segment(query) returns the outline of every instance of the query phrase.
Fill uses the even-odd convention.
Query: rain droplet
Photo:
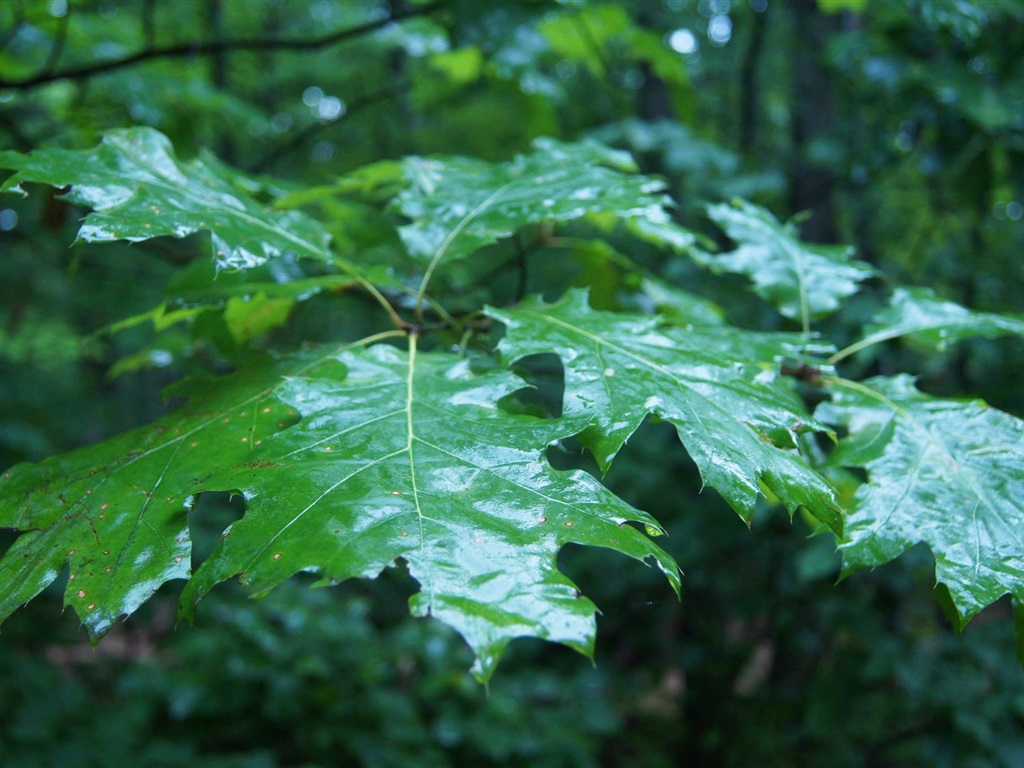
[[[574,522],[572,521],[566,521],[564,525],[567,527],[572,527],[574,524]]]
[[[606,377],[611,377],[615,375],[615,369],[609,367],[604,369],[603,374]]]
[[[663,536],[663,532],[657,528],[649,524],[645,524],[644,529],[648,536],[655,537]]]
[[[87,595],[86,594],[85,590],[79,590],[77,594],[78,598],[83,598]]]
[[[273,555],[273,560],[280,560],[282,556],[282,553],[278,552]]]

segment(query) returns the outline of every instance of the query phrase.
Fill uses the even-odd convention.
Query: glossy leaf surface
[[[838,360],[866,347],[892,339],[905,337],[914,344],[929,350],[940,351],[950,344],[967,338],[1012,335],[1024,336],[1024,318],[1017,316],[976,312],[953,302],[941,299],[931,289],[902,287],[895,290],[888,306],[876,315],[862,340],[839,353],[833,359]]]
[[[706,484],[716,489],[740,515],[749,521],[762,483],[792,511],[802,505],[837,531],[842,529],[840,512],[825,481],[805,464],[795,447],[798,433],[824,428],[811,419],[786,382],[777,377],[777,359],[796,351],[800,338],[789,334],[752,333],[723,325],[685,328],[660,327],[656,318],[591,310],[585,292],[573,291],[553,305],[535,298],[511,310],[488,309],[488,313],[508,328],[499,348],[511,361],[529,355],[555,352],[565,367],[565,415],[592,417],[595,424],[582,436],[603,469],[608,467],[616,454],[649,413],[675,425],[680,438],[698,466]]]
[[[845,573],[886,563],[921,541],[927,544],[935,556],[937,581],[946,585],[963,622],[1006,593],[1024,597],[1024,503],[1024,422],[978,401],[957,401],[934,398],[918,391],[909,376],[871,379],[863,383],[834,380],[833,400],[818,407],[817,417],[848,428],[851,433],[838,444],[832,463],[867,469],[869,481],[858,490],[846,524],[846,538],[841,547]]]
[[[556,568],[557,551],[568,542],[611,548],[638,559],[652,558],[678,588],[678,574],[674,561],[628,521],[661,531],[654,519],[624,503],[584,472],[555,472],[542,456],[547,444],[584,426],[579,422],[535,419],[501,412],[495,403],[523,383],[503,372],[474,376],[468,362],[443,354],[404,352],[380,345],[343,354],[285,382],[276,394],[303,417],[296,426],[265,442],[255,463],[210,478],[203,487],[242,490],[250,508],[188,584],[182,608],[190,616],[192,603],[218,582],[237,575],[248,589],[261,593],[300,571],[315,571],[328,583],[358,576],[372,577],[401,557],[422,589],[411,601],[415,614],[434,616],[458,629],[477,653],[475,674],[488,679],[508,642],[518,636],[542,637],[590,653],[594,638],[594,608]]]
[[[270,394],[282,371],[260,368],[209,383],[190,382],[191,401],[180,413],[106,441],[34,464],[20,464],[0,475],[0,526],[24,532],[0,560],[0,621],[51,583],[68,567],[70,575],[64,597],[94,637],[103,634],[119,616],[133,613],[165,581],[189,577],[191,550],[187,513],[199,480],[223,464],[244,463],[264,437],[294,420],[294,413]]]
[[[2,478],[0,525],[24,531],[0,563],[1,619],[53,581],[67,563],[72,571],[66,598],[95,636],[104,633],[118,616],[131,613],[165,581],[190,577],[190,552],[186,511],[194,494],[207,489],[244,493],[249,509],[187,584],[182,613],[191,617],[195,603],[217,583],[237,575],[247,588],[261,594],[299,571],[319,572],[325,582],[373,576],[402,557],[422,589],[411,601],[415,614],[434,616],[458,629],[477,653],[476,675],[487,680],[511,638],[530,636],[561,642],[589,655],[595,639],[594,607],[556,567],[557,552],[566,542],[607,547],[641,560],[652,558],[677,589],[680,575],[672,559],[630,521],[658,534],[658,522],[622,501],[586,473],[554,471],[543,456],[547,445],[586,426],[585,420],[545,420],[505,413],[495,403],[523,384],[506,372],[474,376],[467,361],[444,354],[405,352],[381,345],[290,365],[264,364],[261,379],[246,371],[247,386],[223,386],[217,395],[191,403],[181,416],[47,462],[16,467]]]
[[[782,224],[764,208],[742,201],[730,205],[721,204],[708,206],[708,215],[738,246],[734,251],[706,258],[708,266],[718,272],[741,274],[751,278],[755,292],[770,303],[785,317],[807,322],[827,316],[839,309],[843,300],[857,292],[860,282],[874,275],[874,269],[866,264],[852,259],[853,248],[845,246],[812,245],[800,241],[792,224]]]
[[[568,221],[595,213],[612,214],[622,220],[645,220],[652,228],[648,236],[689,242],[687,233],[672,225],[666,208],[671,202],[662,193],[664,182],[635,174],[636,168],[628,154],[608,148],[591,140],[568,145],[550,139],[537,139],[531,154],[520,156],[508,163],[494,164],[471,158],[411,158],[404,161],[410,185],[395,198],[396,207],[413,222],[399,230],[410,255],[425,262],[440,258],[455,260],[511,235],[526,225],[549,221]]]
[[[176,158],[168,138],[151,128],[132,128],[108,132],[99,146],[92,150],[39,149],[27,155],[0,151],[0,166],[17,172],[4,182],[2,189],[18,191],[24,183],[42,183],[57,187],[71,186],[63,198],[91,209],[78,234],[85,241],[144,240],[162,235],[180,238],[204,231],[210,232],[212,255],[219,268],[240,269],[257,266],[285,253],[325,261],[336,261],[327,248],[330,237],[323,226],[299,211],[279,211],[258,202],[251,192],[259,186],[209,157],[183,163]]]

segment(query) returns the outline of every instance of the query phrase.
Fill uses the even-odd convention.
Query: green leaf
[[[65,597],[95,636],[103,633],[119,615],[133,612],[164,581],[189,577],[190,546],[186,515],[191,498],[203,489],[242,492],[249,508],[188,582],[182,598],[182,616],[191,617],[195,603],[217,583],[237,575],[245,587],[260,595],[299,571],[319,572],[326,584],[357,576],[372,577],[402,557],[423,589],[410,601],[414,614],[434,616],[458,629],[477,653],[476,675],[486,681],[509,641],[518,636],[542,637],[591,654],[595,636],[595,608],[556,567],[557,552],[566,542],[607,547],[640,560],[652,558],[678,591],[679,575],[675,562],[631,522],[652,533],[663,533],[656,520],[626,504],[586,473],[555,471],[543,456],[548,445],[585,427],[587,420],[545,420],[502,412],[495,403],[524,384],[506,371],[474,376],[468,362],[447,354],[417,353],[413,336],[409,355],[386,345],[331,354],[304,362],[261,365],[258,371],[225,382],[218,394],[190,403],[181,415],[67,456],[11,469],[0,484],[0,525],[24,531],[0,563],[0,619],[37,594],[69,563],[73,575]]]
[[[937,580],[947,587],[963,623],[1007,592],[1024,597],[1024,506],[1024,422],[978,401],[958,401],[935,398],[919,392],[908,375],[891,378],[876,378],[860,383],[837,379],[826,380],[834,387],[832,400],[819,406],[816,415],[823,420],[848,427],[850,433],[838,445],[831,463],[867,469],[868,481],[858,490],[846,524],[846,537],[841,546],[844,574],[889,562],[920,541],[926,543],[935,555]]]
[[[586,293],[574,290],[553,305],[535,298],[507,311],[489,307],[487,314],[505,324],[507,330],[499,348],[511,361],[532,354],[556,353],[565,367],[564,413],[571,417],[588,416],[595,421],[582,438],[604,470],[649,413],[675,424],[680,438],[699,467],[704,483],[716,489],[745,520],[750,520],[762,482],[791,512],[802,505],[835,530],[842,530],[841,513],[826,482],[806,465],[796,449],[798,433],[825,428],[811,419],[791,389],[776,373],[778,359],[798,352],[799,337],[791,334],[754,333],[718,324],[685,329],[659,326],[657,319],[645,316],[593,311],[588,305]]]
[[[1024,317],[1009,315],[975,312],[953,302],[940,299],[931,289],[902,287],[895,290],[888,306],[874,317],[864,338],[833,356],[830,362],[836,362],[864,348],[892,339],[905,337],[914,344],[927,350],[942,351],[950,344],[967,338],[1012,335],[1024,336]]]
[[[800,241],[792,224],[781,224],[764,208],[742,201],[738,201],[731,205],[720,204],[707,207],[709,216],[739,246],[735,251],[703,259],[712,270],[745,275],[753,281],[754,291],[770,303],[785,317],[802,320],[806,331],[809,321],[825,317],[839,309],[843,300],[857,292],[860,282],[874,275],[875,271],[870,265],[851,259],[854,250],[848,246],[811,245]]]
[[[590,140],[568,145],[551,139],[536,139],[531,153],[500,165],[469,158],[411,158],[404,161],[410,185],[394,200],[399,211],[413,222],[400,228],[400,234],[411,256],[420,260],[459,259],[512,234],[526,225],[549,221],[566,221],[597,213],[609,213],[625,220],[643,219],[664,226],[665,234],[654,228],[648,235],[680,241],[685,235],[671,228],[666,207],[672,203],[661,193],[664,183],[650,177],[634,175],[636,169],[629,155]]]
[[[724,325],[724,311],[711,301],[676,287],[665,281],[652,275],[645,275],[641,280],[641,292],[654,306],[662,317],[673,324],[682,325]]]
[[[326,584],[357,576],[372,577],[402,557],[422,589],[410,602],[416,615],[432,615],[458,629],[478,655],[473,672],[486,681],[510,639],[532,635],[566,644],[589,655],[593,646],[595,609],[556,568],[556,552],[567,542],[608,547],[638,559],[653,558],[676,588],[679,576],[673,560],[628,521],[661,530],[652,518],[624,503],[584,472],[555,472],[542,456],[546,445],[581,428],[584,423],[510,415],[497,409],[497,400],[522,386],[522,382],[503,372],[474,376],[468,362],[445,354],[417,353],[414,336],[409,355],[384,344],[343,354],[286,381],[276,394],[303,416],[298,425],[267,441],[251,465],[209,478],[203,487],[240,490],[248,499],[249,513],[231,528],[212,556],[196,573],[183,596],[183,614],[215,584],[237,574],[245,587],[261,594],[300,570],[317,572]]]
[[[327,262],[339,261],[328,251],[329,234],[320,224],[299,211],[279,211],[257,202],[251,194],[260,186],[209,157],[184,163],[175,158],[169,139],[151,128],[133,128],[107,132],[98,148],[90,150],[39,149],[26,156],[15,152],[0,152],[0,167],[17,171],[0,188],[6,191],[23,191],[21,185],[30,182],[70,188],[63,198],[91,209],[78,234],[85,241],[126,240],[136,242],[159,236],[185,237],[203,231],[210,231],[212,255],[219,268],[240,269],[256,266],[286,253]]]
[[[227,378],[190,383],[191,398],[185,410],[150,425],[36,464],[20,464],[0,475],[0,527],[24,531],[0,561],[0,622],[70,568],[64,604],[73,607],[94,638],[104,634],[119,616],[133,613],[164,582],[189,576],[191,547],[186,516],[197,487],[196,482],[222,464],[239,464],[250,460],[254,446],[272,432],[293,422],[295,412],[270,396],[282,371],[267,365]]]
[[[285,324],[295,303],[293,298],[270,298],[262,291],[253,296],[235,296],[228,299],[224,312],[224,319],[231,335],[237,343],[244,344],[270,330]]]

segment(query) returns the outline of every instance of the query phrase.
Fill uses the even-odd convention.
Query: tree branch
[[[234,50],[310,50],[330,46],[366,34],[403,19],[430,14],[442,6],[439,2],[413,7],[361,25],[341,30],[314,39],[256,39],[220,40],[187,43],[146,49],[122,58],[73,67],[55,72],[43,72],[22,80],[14,81],[0,78],[0,88],[25,90],[58,80],[83,80],[102,73],[132,66],[141,62],[154,59],[215,55]]]

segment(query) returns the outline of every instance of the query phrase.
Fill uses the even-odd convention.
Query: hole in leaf
[[[514,373],[523,378],[528,386],[513,393],[500,401],[500,406],[507,411],[543,417],[561,417],[564,392],[564,370],[560,359],[555,354],[543,354],[524,357],[513,366]]]
[[[244,515],[245,509],[244,499],[239,495],[226,492],[217,492],[205,491],[198,496],[198,500],[188,514],[188,523],[193,542],[192,565],[196,567],[209,556],[218,542],[222,539],[225,529]]]

